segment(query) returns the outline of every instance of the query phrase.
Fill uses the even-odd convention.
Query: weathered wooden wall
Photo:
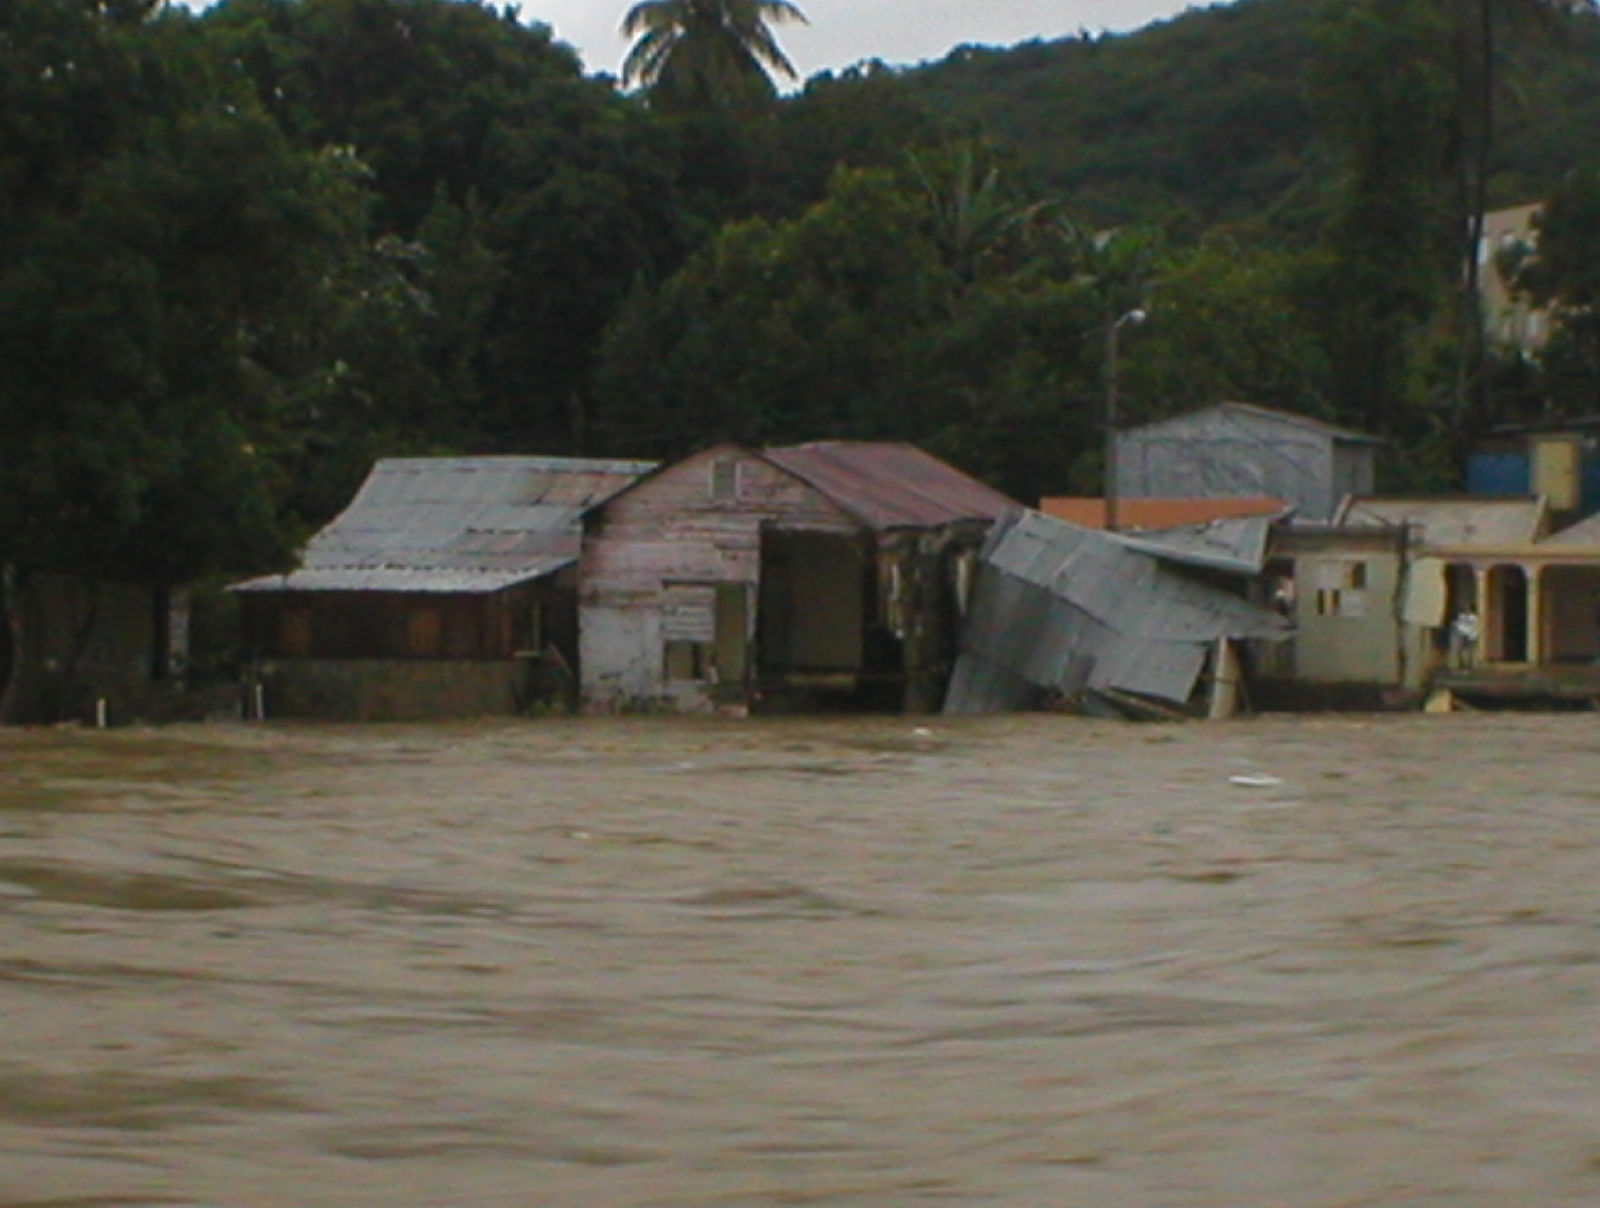
[[[576,657],[576,593],[573,572],[565,573],[495,593],[408,593],[368,591],[247,593],[242,597],[247,652],[256,657],[297,658],[501,659],[530,648],[554,645],[569,662]]]
[[[598,711],[663,704],[682,709],[707,709],[736,686],[696,680],[669,680],[665,674],[664,601],[673,585],[738,584],[744,588],[746,639],[754,638],[761,565],[762,525],[849,537],[859,533],[859,523],[812,487],[759,457],[733,447],[720,447],[695,455],[639,483],[588,517],[580,567],[580,662],[586,707]]]
[[[362,659],[294,658],[265,661],[254,667],[252,685],[260,685],[260,708],[267,719],[283,718],[352,721],[420,720],[514,715],[540,702],[538,667],[529,659]]]

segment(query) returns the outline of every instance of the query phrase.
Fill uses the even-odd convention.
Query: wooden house
[[[580,574],[580,656],[584,705],[592,711],[646,708],[697,711],[839,705],[929,711],[940,707],[979,546],[993,522],[1019,511],[1020,504],[907,444],[824,442],[762,451],[728,444],[700,452],[642,479],[586,515]]]
[[[540,457],[381,459],[346,510],[310,540],[298,570],[235,584],[242,603],[245,648],[268,715],[364,719],[502,714],[521,710],[537,698],[573,695],[577,680],[576,574],[582,514],[653,468],[653,463]]]

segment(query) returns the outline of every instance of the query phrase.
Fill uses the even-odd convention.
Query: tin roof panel
[[[240,591],[493,591],[554,572],[578,559],[582,514],[653,468],[653,463],[541,457],[462,457],[380,459],[347,508],[307,543],[300,568],[287,574],[260,577],[234,586]]]
[[[1020,512],[1022,505],[911,444],[891,442],[829,441],[763,450],[764,457],[806,481],[876,531],[898,528],[932,528],[964,521],[995,521]]]
[[[984,548],[971,611],[962,634],[960,662],[968,663],[953,679],[945,708],[952,712],[978,712],[1004,707],[1021,696],[1015,679],[1068,695],[1085,688],[1111,688],[1179,702],[1187,700],[1211,647],[1219,638],[1278,640],[1289,635],[1288,620],[1171,565],[1169,561],[1118,535],[1086,529],[1030,512],[992,534]]]

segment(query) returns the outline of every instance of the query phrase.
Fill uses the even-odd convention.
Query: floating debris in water
[[[1242,787],[1263,788],[1277,787],[1285,784],[1282,779],[1271,775],[1263,774],[1237,774],[1229,777],[1229,783]]]

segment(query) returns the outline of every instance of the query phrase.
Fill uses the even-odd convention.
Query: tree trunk
[[[26,575],[10,563],[0,564],[0,620],[4,626],[8,658],[0,661],[0,674],[4,675],[0,688],[0,725],[19,724],[25,719],[26,682],[32,661],[29,645],[29,626],[26,619]]]
[[[94,635],[94,631],[98,622],[103,599],[102,581],[97,578],[79,580],[86,586],[89,596],[88,604],[74,636],[71,656],[68,665],[68,676],[71,683],[75,686],[81,677],[82,665]]]
[[[1453,435],[1460,440],[1474,417],[1482,419],[1483,405],[1484,316],[1482,312],[1480,250],[1484,230],[1495,115],[1496,47],[1493,0],[1468,0],[1458,12],[1457,179],[1458,204],[1463,254],[1457,313],[1457,351],[1454,390]]]

